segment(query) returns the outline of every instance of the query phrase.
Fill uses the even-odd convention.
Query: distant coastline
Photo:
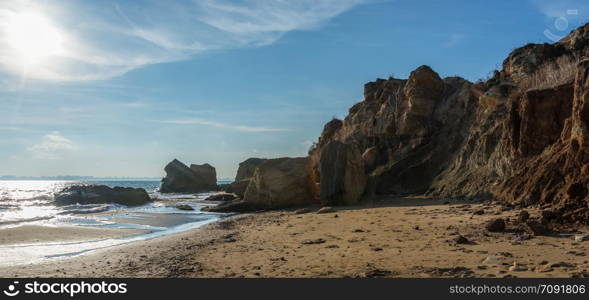
[[[115,177],[117,176],[109,177],[81,176],[68,175],[46,176],[25,176],[5,175],[0,176],[0,180],[57,180],[80,181],[159,181],[163,177]],[[232,178],[219,178],[218,181],[221,182],[232,182],[235,180]]]

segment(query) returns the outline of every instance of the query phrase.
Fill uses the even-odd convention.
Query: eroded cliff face
[[[427,66],[422,66],[412,72],[407,80],[391,78],[378,80],[365,85],[364,100],[351,108],[347,117],[342,121],[335,119],[327,123],[316,145],[310,152],[315,181],[321,186],[320,162],[323,148],[331,141],[354,144],[362,155],[368,180],[367,194],[423,194],[452,197],[494,197],[507,202],[526,204],[549,204],[565,219],[578,220],[589,217],[588,201],[589,163],[589,61],[583,59],[589,51],[589,23],[555,44],[530,44],[515,50],[505,59],[502,70],[494,73],[492,78],[484,82],[472,83],[457,77],[442,78]]]
[[[476,106],[476,92],[471,83],[461,78],[440,78],[438,74],[426,66],[422,66],[411,73],[408,80],[390,79],[365,84],[365,100],[355,105],[349,110],[349,114],[343,121],[333,120],[326,125],[316,148],[311,150],[310,154],[314,161],[321,161],[321,149],[332,140],[355,145],[363,155],[368,179],[368,193],[391,194],[423,193],[427,191],[438,174],[448,167],[455,153],[464,140]]]

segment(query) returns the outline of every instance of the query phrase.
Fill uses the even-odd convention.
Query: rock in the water
[[[237,198],[234,194],[228,193],[218,193],[209,196],[204,200],[211,201],[231,201],[236,199]]]
[[[495,218],[497,219],[493,219],[487,222],[485,225],[486,230],[490,231],[491,232],[500,232],[504,231],[506,226],[505,221],[501,218]]]
[[[193,211],[194,209],[193,207],[189,205],[184,204],[182,205],[177,205],[176,208],[180,210]]]
[[[365,174],[364,162],[358,149],[353,144],[345,144],[338,141],[331,141],[321,150],[319,166],[320,180],[320,197],[323,204],[334,205],[350,205],[358,203],[361,199],[364,193],[366,186],[367,178]]]
[[[229,189],[231,185],[230,183],[225,183],[221,184],[218,184],[218,189],[217,189],[218,191],[227,192],[228,188]]]
[[[135,188],[117,187],[111,188],[104,185],[73,185],[65,188],[54,195],[56,205],[89,204],[113,203],[131,206],[136,206],[143,205],[152,201],[151,199],[145,190],[141,188]]]
[[[250,204],[242,200],[234,200],[236,201],[227,202],[217,206],[210,206],[202,208],[202,211],[213,212],[225,213],[228,212],[249,212],[254,211],[257,209]]]
[[[190,165],[190,169],[200,178],[202,178],[202,184],[207,186],[210,188],[215,188],[215,190],[218,186],[217,185],[216,170],[214,167],[207,163],[200,165],[192,164]]]
[[[576,236],[574,238],[575,242],[579,242],[588,241],[589,239],[589,235],[587,234],[582,234],[578,235],[574,235]]]
[[[292,207],[308,205],[312,203],[313,198],[310,188],[310,182],[308,170],[309,158],[284,158],[270,159],[258,166],[244,195],[244,201],[255,207],[269,209]]]
[[[208,164],[200,165],[191,165],[190,168],[178,160],[175,159],[165,167],[166,177],[162,179],[162,183],[160,189],[161,193],[196,193],[217,190],[216,175],[215,168]]]

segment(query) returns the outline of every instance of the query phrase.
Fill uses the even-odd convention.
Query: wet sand
[[[91,227],[61,226],[58,227],[52,226],[30,225],[18,226],[20,227],[4,228],[0,229],[0,246],[27,244],[62,242],[80,242],[94,240],[99,240],[111,238],[119,238],[143,233],[147,232],[145,230],[96,228]]]
[[[520,210],[484,203],[453,202],[448,205],[445,200],[411,199],[387,199],[356,207],[337,208],[334,212],[318,214],[315,207],[306,213],[299,213],[294,210],[276,211],[240,215],[192,231],[95,251],[83,256],[46,262],[39,264],[0,268],[0,277],[44,276],[57,277],[561,277],[584,276],[588,274],[589,260],[586,256],[588,242],[575,242],[574,235],[588,230],[580,227],[578,232],[566,231],[531,237],[518,229],[516,219]],[[489,232],[483,227],[486,221],[499,217],[509,220],[506,232]],[[460,234],[471,242],[462,245],[455,241]],[[533,217],[539,214],[539,209],[526,209]]]

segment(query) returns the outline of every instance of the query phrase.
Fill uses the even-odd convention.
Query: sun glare
[[[40,14],[32,13],[21,13],[14,16],[7,25],[6,30],[8,45],[15,51],[17,55],[29,61],[35,61],[50,56],[57,55],[63,52],[62,46],[64,38],[62,33],[46,18]]]

